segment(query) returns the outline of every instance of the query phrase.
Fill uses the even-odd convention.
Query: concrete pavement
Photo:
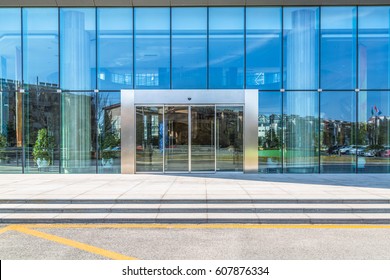
[[[138,222],[157,223],[161,222],[220,223],[357,223],[390,223],[390,174],[253,174],[219,173],[217,174],[148,174],[120,175],[88,174],[80,175],[62,174],[0,175],[0,219],[1,223],[52,222],[92,222],[96,223],[123,222]]]

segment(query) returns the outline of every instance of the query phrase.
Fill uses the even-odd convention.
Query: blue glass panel
[[[352,89],[356,88],[356,7],[321,7],[321,83],[320,87],[324,89]]]
[[[357,164],[358,172],[367,173],[386,173],[390,172],[390,92],[386,91],[360,91],[358,94],[358,127]]]
[[[335,91],[327,92],[321,92],[320,101],[321,135],[321,173],[350,173],[355,171],[356,157],[356,136],[356,93],[352,91],[339,92]]]
[[[135,62],[135,88],[147,88],[166,89],[170,88],[170,8],[134,8],[135,24]]]
[[[96,100],[97,94],[93,92],[62,92],[61,97],[61,173],[96,173],[97,169],[97,127]]]
[[[189,89],[196,88],[203,89],[207,87],[207,8],[173,8],[172,11],[172,88],[185,88]]]
[[[280,89],[281,85],[281,61],[282,35],[281,24],[282,20],[281,16],[281,8],[247,8],[246,15],[246,88],[273,89]]]
[[[91,8],[60,8],[60,34],[61,38],[60,49],[60,76],[61,88],[68,90],[87,90],[96,88],[96,32],[95,9]]]
[[[133,13],[131,8],[97,8],[97,15],[98,47],[98,88],[107,90],[124,89],[128,89],[133,87],[133,21]]]
[[[282,92],[259,92],[258,133],[258,145],[259,173],[282,173],[282,97]]]
[[[318,89],[318,60],[319,62],[318,41],[319,8],[315,7],[295,7],[293,8],[284,8],[284,18],[283,22],[284,40],[284,81],[283,86],[287,89]]]
[[[318,118],[319,114],[318,101],[318,92],[304,91],[290,91],[284,93],[283,106],[284,143],[285,147],[284,152],[284,171],[288,173],[314,173],[318,172],[319,163],[318,144],[318,139],[319,135],[318,126],[319,122]]]
[[[0,91],[13,90],[18,87],[22,76],[22,64],[21,57],[22,59],[21,44],[21,9],[15,8],[1,8],[0,11],[0,82]]]
[[[359,7],[358,12],[358,28],[358,50],[359,72],[359,88],[364,89],[390,89],[390,81],[389,77],[390,73],[389,48],[389,35],[390,7]]]
[[[99,164],[98,173],[120,173],[121,151],[121,133],[120,135],[121,127],[121,115],[120,92],[98,92],[98,117],[99,149]]]
[[[52,88],[58,88],[58,69],[59,65],[58,48],[58,9],[54,8],[23,8],[23,62],[24,82],[29,89],[37,90],[41,88],[46,90]]]
[[[244,87],[244,8],[232,8],[209,8],[209,89],[229,88],[231,89]]]

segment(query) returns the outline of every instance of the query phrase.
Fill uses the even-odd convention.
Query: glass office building
[[[165,7],[7,7],[0,4],[0,173],[66,173],[211,172],[308,173],[390,173],[390,6],[263,6],[259,5],[217,6],[200,4],[184,7],[169,4]]]

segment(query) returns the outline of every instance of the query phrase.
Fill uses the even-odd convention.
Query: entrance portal
[[[188,105],[167,106],[136,106],[136,172],[205,172],[226,171],[243,171],[243,106]]]

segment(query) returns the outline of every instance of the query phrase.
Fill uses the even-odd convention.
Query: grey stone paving
[[[320,199],[390,199],[390,174],[270,174],[266,175],[254,174],[219,173],[220,174],[194,175],[166,175],[146,174],[124,175],[84,174],[80,175],[62,174],[26,174],[22,175],[0,174],[0,199],[7,199],[185,199]]]

